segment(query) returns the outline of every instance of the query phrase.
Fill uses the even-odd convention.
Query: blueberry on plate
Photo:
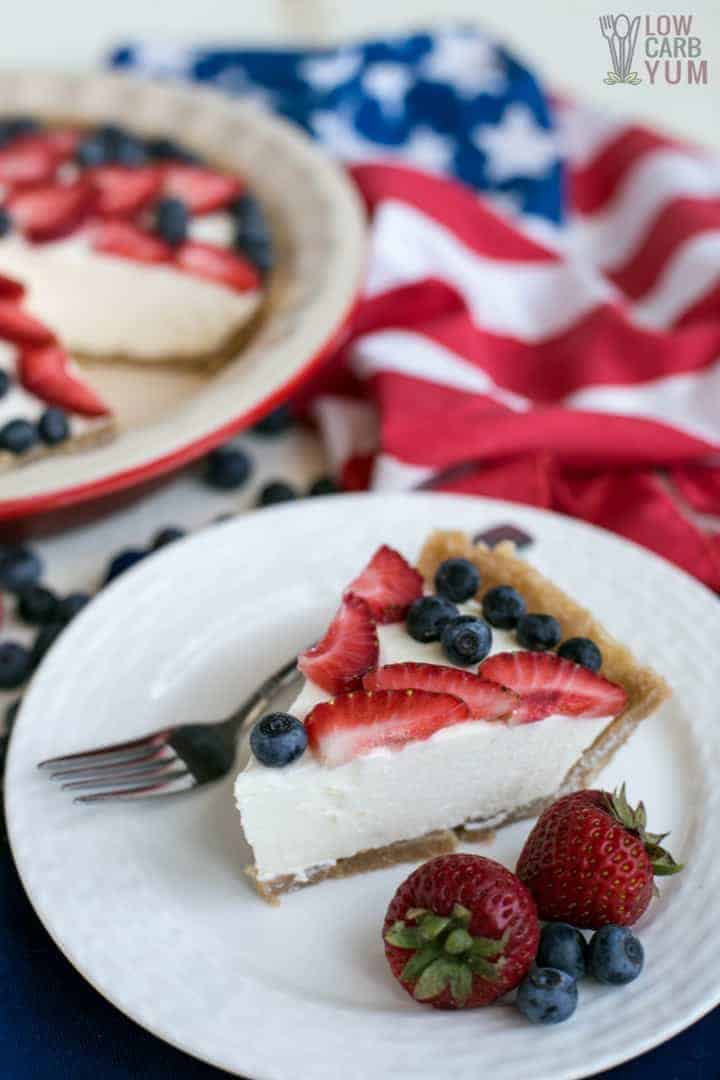
[[[58,407],[50,407],[43,412],[38,423],[38,433],[42,441],[47,445],[57,445],[65,441],[70,436],[70,425],[65,411]]]
[[[142,560],[145,556],[146,552],[140,549],[130,549],[123,550],[113,557],[110,562],[103,583],[107,584],[121,574]]]
[[[297,498],[297,492],[291,485],[283,481],[271,481],[263,486],[260,491],[258,496],[257,505],[261,507],[265,507],[293,500]]]
[[[293,426],[294,420],[292,412],[287,404],[282,404],[267,414],[252,427],[253,433],[261,436],[274,437],[281,434]]]
[[[304,725],[293,716],[283,713],[273,713],[264,717],[255,724],[250,735],[250,745],[253,753],[259,762],[269,767],[280,767],[288,765],[302,755],[307,746],[307,735]]]
[[[491,626],[502,629],[510,629],[516,626],[518,619],[526,613],[527,607],[523,598],[512,586],[498,586],[491,589],[483,595],[482,604],[483,616]]]
[[[252,460],[247,452],[240,447],[226,446],[221,446],[212,451],[208,456],[206,463],[205,480],[213,488],[224,490],[234,490],[243,486],[250,477],[252,470]]]
[[[478,663],[486,657],[490,651],[492,642],[492,631],[483,619],[470,615],[460,615],[447,623],[442,630],[441,639],[444,652],[452,663],[462,666],[470,666]]]
[[[552,615],[532,613],[521,616],[518,620],[516,629],[517,639],[520,645],[525,649],[536,651],[552,649],[558,644],[561,638],[561,628],[559,622]]]
[[[7,422],[0,429],[0,450],[5,450],[13,454],[19,455],[25,453],[36,445],[38,441],[38,432],[36,426],[31,422],[25,419],[18,418]]]
[[[315,480],[310,486],[308,490],[308,495],[312,497],[315,496],[326,496],[338,493],[339,489],[333,477],[329,476],[322,476]]]
[[[480,574],[475,565],[465,558],[455,557],[443,561],[438,568],[435,577],[435,588],[438,593],[453,602],[458,603],[468,600],[476,594],[480,583]]]
[[[37,583],[42,573],[42,563],[38,556],[30,549],[25,547],[18,547],[7,550],[0,558],[0,586],[12,593],[19,593],[23,588]]]
[[[0,207],[0,237],[7,235],[12,230],[12,220],[11,216],[6,208]],[[7,374],[3,372],[3,373],[7,379]]]
[[[409,634],[416,641],[427,643],[439,640],[444,627],[452,620],[459,617],[458,609],[452,602],[441,596],[423,596],[414,601],[409,610],[406,621],[406,627]]]
[[[591,639],[581,637],[569,638],[559,646],[557,651],[559,656],[578,664],[594,672],[598,672],[602,665],[602,655],[599,648]]]
[[[37,633],[30,652],[30,665],[33,671],[37,667],[47,652],[64,629],[67,624],[59,620],[55,620],[42,626]]]
[[[39,584],[30,584],[21,589],[18,595],[17,613],[23,621],[32,625],[39,625],[51,621],[57,617],[58,601],[54,593],[49,589]]]
[[[612,985],[624,985],[636,979],[642,971],[644,960],[644,950],[640,941],[630,928],[611,924],[600,928],[592,937],[589,948],[589,969],[593,976],[601,982]]]
[[[517,991],[516,1004],[525,1017],[533,1023],[548,1025],[563,1022],[573,1014],[577,1006],[578,994],[576,980],[565,971],[552,968],[533,968],[520,984]]]
[[[157,532],[152,541],[152,549],[157,550],[181,539],[186,535],[186,531],[181,528],[173,526],[167,526]]]
[[[169,196],[159,200],[155,208],[155,229],[162,239],[171,246],[177,246],[184,242],[187,236],[190,215],[184,202],[176,197]]]
[[[78,591],[73,593],[68,594],[59,600],[57,608],[57,618],[66,623],[71,621],[91,600],[91,596],[87,592]]]
[[[0,642],[0,690],[15,689],[24,683],[29,676],[31,668],[30,655],[27,649],[18,642],[10,641]]]
[[[581,932],[567,923],[558,922],[545,924],[541,932],[539,946],[536,959],[537,966],[543,968],[554,968],[568,973],[576,979],[582,978],[587,973],[587,943]]]

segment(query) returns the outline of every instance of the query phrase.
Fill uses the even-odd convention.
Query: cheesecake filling
[[[551,716],[537,723],[517,726],[476,720],[442,729],[427,740],[412,742],[400,748],[379,748],[332,769],[319,763],[309,750],[293,764],[279,770],[265,767],[251,757],[235,783],[235,795],[247,841],[253,849],[257,878],[263,882],[287,875],[302,880],[313,867],[442,829],[451,829],[472,820],[492,818],[554,793],[571,767],[612,719]],[[449,665],[439,643],[421,644],[410,638],[403,623],[379,626],[380,665],[410,661]],[[315,704],[331,696],[308,680],[288,712],[304,720]],[[494,628],[491,654],[520,649],[513,635]],[[460,606],[467,613],[478,610],[473,604]]]

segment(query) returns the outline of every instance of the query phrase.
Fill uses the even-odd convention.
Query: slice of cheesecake
[[[236,801],[254,861],[249,871],[265,900],[326,877],[341,877],[405,861],[418,861],[454,848],[458,837],[472,840],[505,823],[534,815],[554,796],[583,787],[670,691],[660,676],[641,666],[590,614],[518,556],[510,543],[489,549],[454,531],[431,534],[421,553],[417,573],[398,553],[383,547],[347,589],[340,610],[323,641],[299,658],[307,681],[288,712],[303,723],[308,747],[284,767],[270,767],[253,755],[234,785]],[[520,611],[543,614],[539,622],[498,604],[497,586],[509,587]],[[437,585],[445,597],[430,604],[421,598]],[[560,654],[540,647],[559,644]],[[566,658],[578,655],[586,666]]]

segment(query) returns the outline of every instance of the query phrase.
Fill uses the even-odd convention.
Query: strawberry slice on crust
[[[307,678],[329,693],[336,694],[358,686],[363,675],[378,662],[379,646],[376,628],[368,605],[360,597],[348,596],[343,599],[341,606],[322,640],[299,656],[297,665]]]
[[[470,710],[472,718],[491,721],[508,719],[520,703],[520,697],[510,689],[473,673],[448,666],[408,662],[392,664],[370,671],[363,678],[363,685],[366,690],[415,689],[452,695],[465,702]]]
[[[156,196],[162,183],[162,177],[159,170],[151,167],[137,168],[118,165],[105,165],[88,170],[87,175],[98,191],[97,212],[101,217],[123,217],[132,216],[150,204]]]
[[[309,746],[322,763],[331,767],[343,764],[357,756],[379,747],[399,748],[410,742],[425,740],[442,728],[471,720],[470,708],[462,701],[450,695],[419,690],[379,690],[347,693],[315,706],[305,721]]]
[[[94,206],[97,196],[95,188],[84,178],[70,184],[45,184],[14,192],[7,201],[7,208],[29,241],[40,243],[58,239],[74,231]]]
[[[404,558],[400,553],[384,544],[377,550],[364,570],[350,583],[345,591],[345,595],[352,594],[359,596],[366,601],[376,621],[383,624],[400,621],[404,619],[411,604],[422,595],[423,581],[421,575]]]
[[[18,300],[25,294],[25,286],[20,282],[3,274],[0,274],[0,299],[7,300]]]
[[[31,393],[50,404],[59,406],[70,412],[92,417],[108,415],[110,411],[90,387],[73,374],[71,365],[67,355],[59,345],[52,343],[48,345],[22,348],[18,360],[18,377],[22,385]]]
[[[0,294],[0,340],[8,341],[20,345],[46,345],[54,340],[53,334],[39,321],[25,311],[15,302],[15,298],[6,298],[8,294]]]
[[[173,255],[172,249],[161,240],[131,223],[120,220],[110,220],[98,225],[92,230],[91,245],[98,252],[149,263],[158,263],[169,262]]]
[[[45,183],[51,180],[59,163],[65,156],[59,145],[55,145],[43,135],[30,135],[14,140],[11,144],[0,150],[0,183],[9,186]]]
[[[204,242],[187,240],[177,248],[176,263],[182,270],[202,278],[206,278],[239,292],[255,290],[260,287],[260,278],[255,268],[245,259],[232,251]]]
[[[192,214],[198,215],[212,212],[224,208],[242,193],[243,185],[238,178],[193,165],[178,163],[172,163],[163,169],[163,191],[165,195],[176,197],[182,200]]]
[[[588,717],[615,716],[625,708],[628,696],[624,688],[581,666],[552,653],[519,651],[500,653],[490,657],[480,665],[479,673],[483,678],[490,679],[510,688],[520,695],[521,701],[512,718],[515,723],[533,722],[553,714]]]

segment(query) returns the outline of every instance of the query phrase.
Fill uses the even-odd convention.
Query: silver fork
[[[613,15],[605,15],[599,17],[601,32],[608,42],[614,69],[616,75],[621,79],[622,73],[617,48],[617,42],[615,32],[615,21]]]
[[[301,679],[295,656],[267,678],[233,714],[221,721],[209,724],[184,724],[159,730],[137,739],[41,761],[37,767],[50,772],[50,779],[59,781],[63,789],[75,793],[74,801],[84,804],[164,796],[186,792],[222,778],[233,769],[238,739],[243,729],[267,709],[281,690],[288,689]],[[513,525],[500,525],[475,535],[472,540],[494,546],[503,540],[513,540],[519,548],[527,546],[533,538]]]

